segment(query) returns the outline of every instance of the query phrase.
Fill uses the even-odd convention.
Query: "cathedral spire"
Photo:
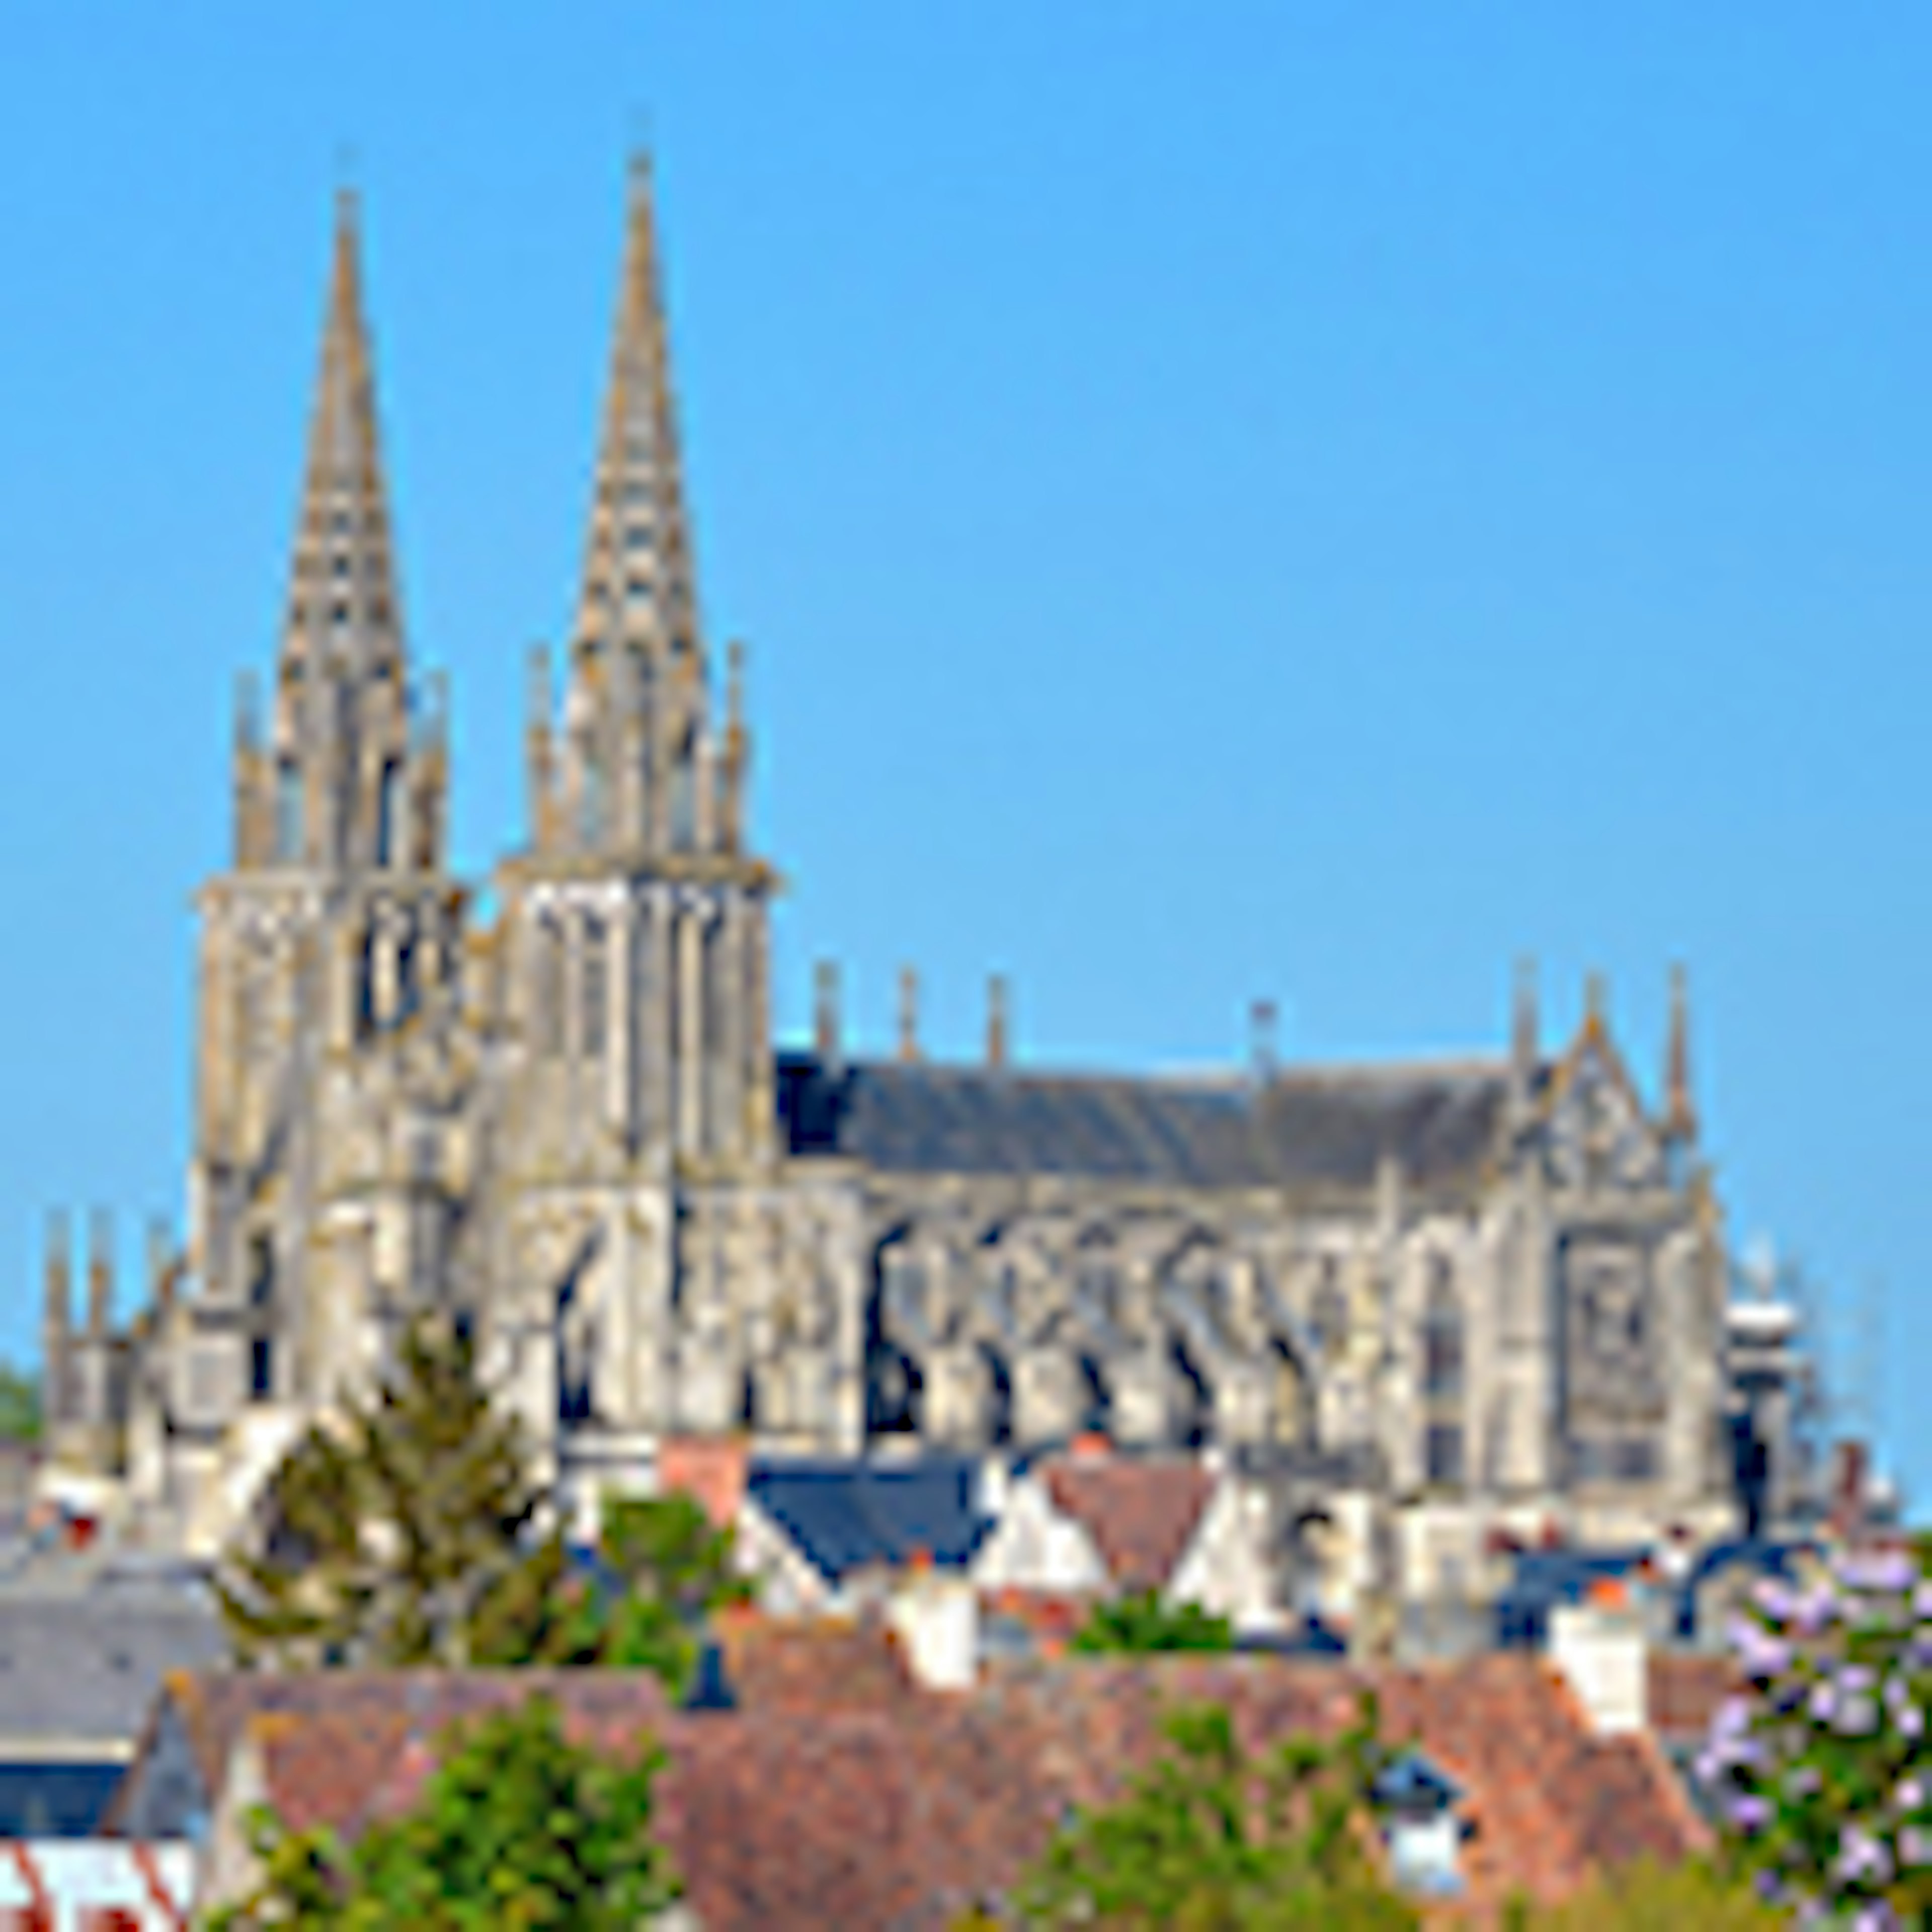
[[[372,350],[362,307],[359,209],[352,194],[338,196],[332,265],[274,710],[272,770],[263,770],[251,801],[261,811],[262,792],[272,794],[268,844],[272,862],[355,869],[418,867],[437,862],[445,774],[439,749],[413,744],[388,505],[379,439]]]
[[[652,664],[698,650],[696,598],[671,383],[650,163],[640,154],[632,164],[627,239],[592,505],[576,641],[580,652],[609,652],[628,644]]]
[[[706,664],[699,635],[694,574],[683,489],[649,162],[640,156],[632,165],[626,241],[566,706],[560,788],[566,844],[576,851],[656,856],[712,851],[739,826],[715,793],[718,748],[712,742]]]
[[[394,585],[390,526],[375,406],[373,357],[362,305],[359,209],[353,193],[338,194],[332,264],[320,365],[311,418],[303,496],[297,532],[284,655],[284,668],[299,659],[316,667],[336,662],[377,675],[400,673],[402,652],[400,623]]]

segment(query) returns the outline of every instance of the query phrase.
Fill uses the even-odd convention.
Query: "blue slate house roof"
[[[936,1455],[900,1462],[832,1460],[754,1461],[747,1474],[747,1495],[790,1538],[808,1561],[833,1584],[867,1568],[901,1569],[922,1555],[938,1568],[959,1569],[968,1565],[992,1525],[978,1504],[978,1464],[969,1456]]]

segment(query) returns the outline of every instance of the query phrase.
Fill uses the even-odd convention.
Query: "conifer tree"
[[[239,1659],[286,1667],[338,1664],[380,1667],[469,1663],[471,1628],[483,1603],[524,1561],[524,1535],[542,1501],[515,1419],[492,1415],[469,1337],[442,1324],[422,1321],[403,1336],[395,1366],[370,1401],[346,1402],[338,1415],[312,1426],[271,1479],[266,1546],[232,1557],[216,1584],[224,1621]]]

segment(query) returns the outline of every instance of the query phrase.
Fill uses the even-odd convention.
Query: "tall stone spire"
[[[682,482],[649,164],[641,157],[632,163],[626,244],[566,700],[560,775],[564,844],[578,851],[652,856],[716,850],[731,814],[719,810],[706,661],[700,634],[693,558]]]
[[[273,711],[272,758],[259,760],[248,800],[266,832],[237,842],[245,852],[264,846],[266,862],[352,869],[403,868],[434,862],[441,836],[443,774],[440,758],[412,744],[410,704],[378,429],[372,351],[362,309],[359,213],[354,196],[338,196],[330,284]]]
[[[576,640],[578,650],[609,653],[628,644],[654,664],[698,650],[695,586],[675,416],[649,161],[641,155],[632,161],[627,239],[593,499]]]
[[[333,256],[320,372],[311,418],[303,497],[297,532],[284,651],[284,663],[301,658],[315,665],[346,661],[364,672],[400,674],[404,653],[375,403],[373,358],[362,304],[359,212],[355,196],[346,190],[338,196]]]

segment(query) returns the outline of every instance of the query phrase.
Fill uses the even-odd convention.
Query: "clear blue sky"
[[[1738,1239],[1766,1229],[1841,1287],[1888,1284],[1886,1421],[1896,1462],[1932,1490],[1928,1147],[1932,925],[1925,741],[1932,670],[1932,13],[1918,5],[1142,4],[997,0],[739,4],[74,5],[0,3],[0,1255],[12,1257],[0,1348],[30,1346],[43,1206],[98,1202],[179,1212],[188,1096],[192,887],[225,857],[230,681],[274,648],[322,291],[332,189],[346,164],[365,194],[372,302],[413,648],[454,680],[459,854],[478,867],[518,835],[521,655],[569,614],[616,264],[625,149],[645,130],[656,146],[710,631],[752,640],[760,839],[794,881],[779,928],[782,1021],[804,1022],[814,956],[844,959],[855,1029],[884,1043],[900,961],[922,967],[934,1048],[975,1051],[987,968],[1014,974],[1022,1050],[1042,1061],[1153,1066],[1234,1060],[1252,996],[1279,998],[1292,1056],[1380,1055],[1498,1045],[1514,956],[1542,960],[1552,1036],[1575,1024],[1586,969],[1601,967],[1634,1063],[1654,1075],[1670,960],[1691,967],[1702,1102]]]

